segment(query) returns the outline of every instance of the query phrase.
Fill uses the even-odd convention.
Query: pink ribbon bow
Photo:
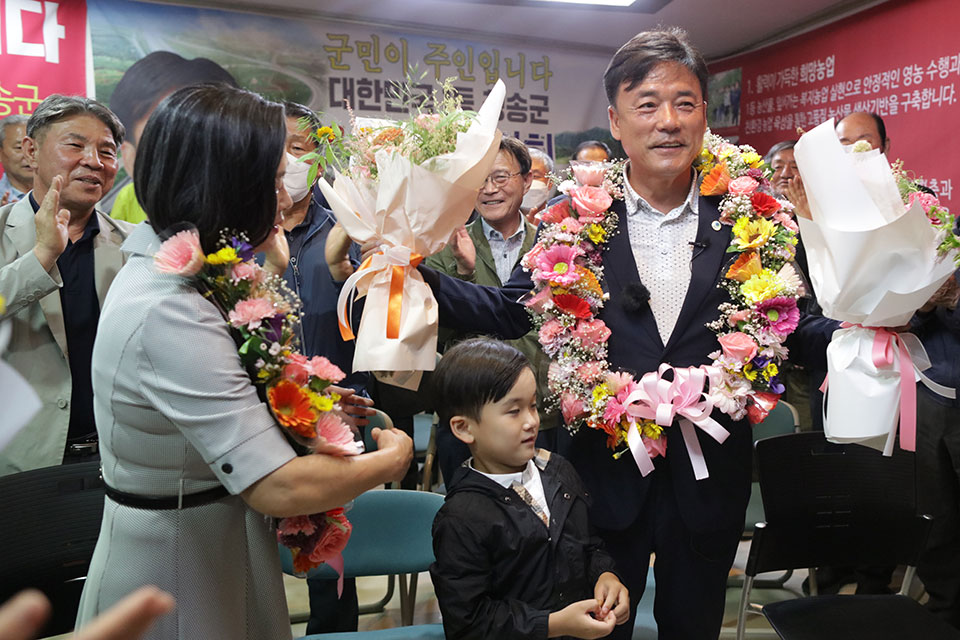
[[[871,354],[871,358],[875,368],[892,367],[898,355],[901,394],[899,416],[899,440],[901,449],[912,452],[916,451],[916,383],[914,375],[915,367],[909,350],[898,334],[885,327],[869,327],[842,321],[841,328],[859,327],[875,331]],[[896,426],[887,439],[883,454],[887,456],[892,455]],[[828,376],[825,377],[819,391],[825,393],[828,388]]]
[[[723,443],[730,433],[710,417],[714,404],[704,392],[705,383],[709,382],[712,389],[720,373],[712,367],[675,368],[665,363],[660,365],[658,371],[644,374],[635,389],[625,400],[626,412],[631,418],[631,427],[628,431],[628,445],[642,475],[646,476],[654,469],[653,462],[642,441],[642,437],[636,424],[636,420],[652,420],[662,427],[671,426],[675,420],[679,420],[679,425],[697,481],[709,477],[707,466],[694,427],[698,427],[719,443]],[[664,374],[672,369],[674,373],[672,381],[664,379]]]

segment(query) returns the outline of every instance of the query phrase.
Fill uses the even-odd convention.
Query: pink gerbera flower
[[[759,303],[756,308],[757,312],[766,319],[771,330],[782,336],[790,334],[798,327],[799,313],[795,299],[780,296]]]
[[[580,277],[575,264],[575,260],[581,253],[578,248],[564,245],[555,245],[537,257],[537,266],[540,271],[540,279],[549,281],[561,286],[567,286],[576,282]]]

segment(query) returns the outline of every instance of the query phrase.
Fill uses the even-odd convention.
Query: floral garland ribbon
[[[804,294],[803,281],[793,266],[797,229],[789,204],[770,195],[770,169],[752,147],[734,145],[708,131],[695,166],[702,178],[700,194],[720,197],[720,222],[731,227],[730,253],[734,255],[719,286],[730,294],[730,302],[719,305],[719,319],[706,325],[717,334],[720,349],[710,354],[713,365],[681,369],[666,365],[637,379],[628,373],[611,371],[607,359],[610,330],[598,316],[609,295],[603,291],[603,251],[617,228],[618,216],[610,210],[614,199],[622,199],[626,162],[598,163],[572,163],[570,173],[559,178],[559,190],[569,196],[538,214],[541,225],[537,242],[521,261],[535,285],[525,301],[545,353],[553,359],[548,374],[552,404],[558,405],[567,427],[574,432],[584,425],[605,432],[615,458],[629,450],[644,476],[653,470],[652,458],[666,455],[666,429],[677,419],[698,480],[708,476],[693,424],[721,443],[729,434],[708,416],[715,407],[737,420],[747,417],[751,423],[760,423],[775,405],[784,389],[778,374],[788,350],[782,345],[799,321],[798,297]]]
[[[335,412],[340,397],[328,387],[344,378],[344,373],[323,356],[308,358],[297,350],[295,325],[300,302],[281,278],[266,271],[253,260],[254,250],[242,235],[228,232],[221,234],[220,249],[204,256],[197,231],[192,228],[169,232],[154,257],[155,270],[188,278],[223,314],[237,343],[240,359],[278,422],[296,442],[314,452],[336,455],[354,455],[362,452],[362,443],[355,442],[353,431]],[[342,552],[351,533],[351,526],[341,507],[324,513],[284,518],[278,522],[278,540],[291,550],[295,572],[302,574],[325,563],[330,564],[341,575],[337,590],[342,591]]]

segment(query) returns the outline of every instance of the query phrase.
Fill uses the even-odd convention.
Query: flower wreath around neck
[[[626,161],[600,163],[574,163],[565,174],[555,178],[566,198],[537,214],[541,224],[536,245],[522,258],[522,266],[531,273],[534,288],[525,300],[544,351],[552,360],[548,375],[551,407],[559,407],[567,428],[575,432],[583,425],[606,432],[608,446],[617,458],[627,450],[630,431],[635,429],[650,458],[665,455],[667,420],[654,418],[657,407],[640,410],[636,407],[640,380],[629,373],[611,370],[607,357],[610,330],[599,316],[608,297],[604,285],[603,252],[618,226],[618,215],[610,210],[614,200],[623,198]],[[709,355],[713,364],[702,367],[705,375],[692,378],[705,383],[696,395],[707,414],[715,407],[737,420],[747,417],[754,424],[763,420],[784,390],[778,373],[788,353],[783,341],[796,329],[799,317],[797,299],[804,294],[803,281],[793,266],[797,229],[790,204],[771,195],[770,169],[752,146],[736,145],[708,131],[694,167],[699,173],[701,196],[720,196],[720,223],[730,227],[729,259],[719,286],[729,294],[729,301],[719,305],[717,319],[705,325],[717,334],[719,349]],[[655,375],[659,379],[670,366],[665,364]],[[689,379],[685,372],[672,377]],[[678,408],[679,401],[666,399]]]

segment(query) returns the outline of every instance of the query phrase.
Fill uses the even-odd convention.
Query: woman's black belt
[[[178,496],[163,496],[159,497],[138,495],[120,491],[108,486],[104,487],[106,495],[119,504],[134,508],[150,510],[170,510],[195,507],[214,502],[230,494],[223,485],[195,493]]]

